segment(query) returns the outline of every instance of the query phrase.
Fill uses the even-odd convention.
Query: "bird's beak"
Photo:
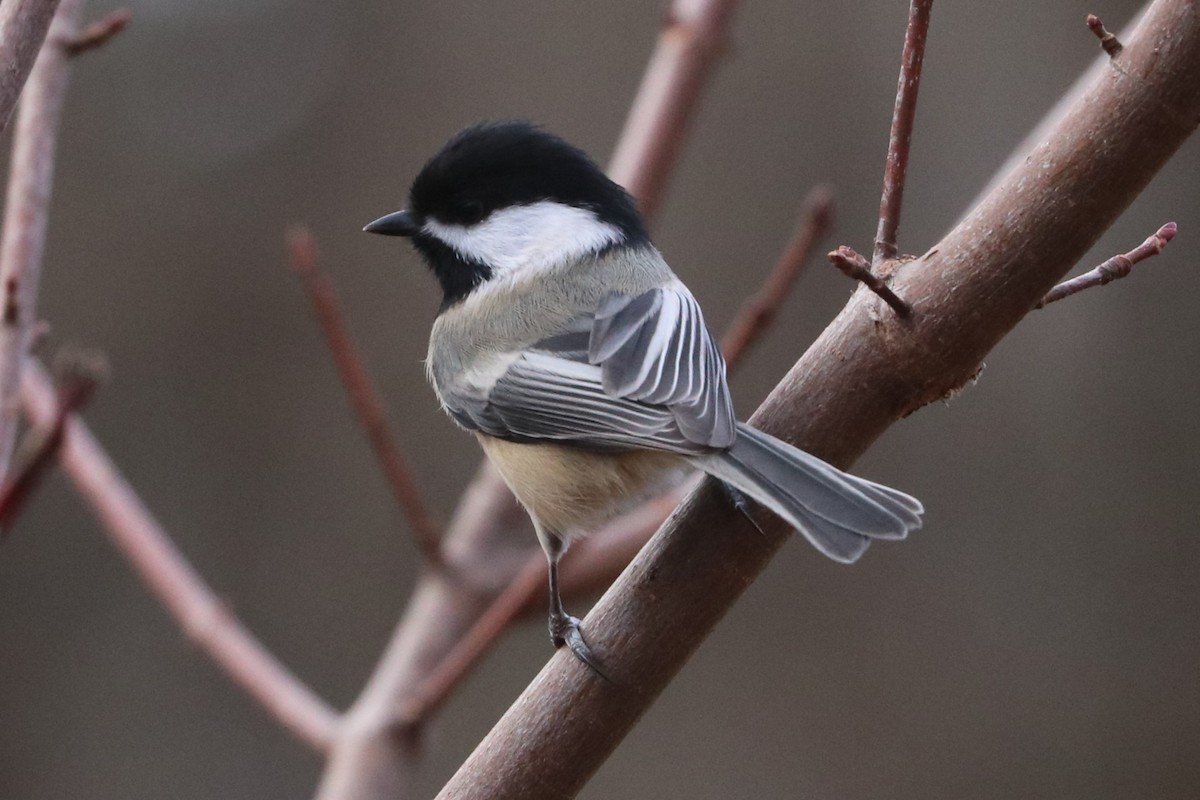
[[[363,231],[385,235],[411,237],[420,231],[420,226],[410,212],[402,210],[384,216],[371,222],[364,227]]]

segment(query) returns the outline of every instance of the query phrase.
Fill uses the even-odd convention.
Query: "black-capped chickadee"
[[[476,124],[455,136],[422,169],[411,186],[408,208],[369,223],[366,232],[408,237],[439,281],[445,297],[432,329],[426,371],[442,406],[461,427],[476,434],[483,448],[530,516],[549,562],[550,632],[557,647],[566,643],[583,662],[596,667],[576,619],[564,612],[558,590],[558,563],[570,540],[670,486],[693,469],[702,470],[782,516],[826,556],[847,564],[860,558],[872,539],[901,539],[921,525],[922,504],[903,492],[844,473],[809,454],[735,420],[722,357],[693,297],[652,244],[632,199],[583,152],[535,126],[520,122]]]

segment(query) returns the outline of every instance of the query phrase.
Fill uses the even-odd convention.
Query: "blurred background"
[[[40,310],[53,329],[45,352],[70,341],[104,349],[114,374],[86,417],[142,496],[197,567],[273,651],[339,709],[349,705],[371,670],[414,584],[418,554],[348,406],[306,299],[282,262],[287,225],[308,222],[433,508],[447,517],[481,455],[440,413],[419,364],[440,293],[403,244],[360,234],[362,224],[401,205],[414,171],[453,131],[478,118],[531,117],[607,161],[659,30],[664,3],[262,2],[131,0],[131,29],[75,63],[62,134]],[[1200,784],[1200,588],[1196,509],[1199,470],[1200,318],[1192,295],[1200,221],[1200,141],[1192,140],[1079,266],[1131,249],[1168,219],[1180,223],[1176,242],[1125,280],[1033,314],[991,354],[977,385],[896,425],[857,466],[858,472],[917,494],[929,509],[925,529],[905,545],[879,545],[853,570],[823,560],[800,539],[785,548],[583,793],[585,797],[1194,797]],[[41,490],[0,552],[0,796],[7,798],[244,798],[309,796],[323,764],[234,688],[185,638],[143,588],[60,475]],[[836,243],[870,252],[907,3],[747,1],[735,16],[732,47],[705,96],[655,228],[656,241],[721,331],[788,239],[804,193],[825,180],[837,191]],[[939,3],[933,14],[899,245],[919,254],[951,226],[1020,140],[1101,51],[1083,21],[1092,12],[1120,30],[1141,5],[1134,0]],[[540,619],[512,633],[446,707],[429,740],[425,785],[433,794],[551,654]],[[746,416],[846,301],[854,286],[821,261],[812,265],[775,326],[734,380],[739,413]],[[96,1],[87,10],[95,19],[118,4]]]

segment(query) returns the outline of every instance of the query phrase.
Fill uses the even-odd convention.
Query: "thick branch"
[[[1158,0],[1109,70],[1093,83],[1037,150],[930,252],[897,270],[893,284],[915,304],[911,324],[872,316],[873,298],[858,292],[754,416],[755,424],[841,466],[849,466],[891,423],[965,382],[985,355],[1105,230],[1200,123],[1200,8],[1186,0]],[[577,793],[788,536],[776,520],[759,536],[707,485],[692,495],[600,601],[584,623],[589,641],[615,683],[598,680],[567,653],[557,653],[440,793],[443,798],[570,797]]]
[[[186,635],[226,671],[230,678],[270,712],[283,726],[317,751],[328,750],[337,726],[337,714],[282,665],[243,626],[188,563],[131,488],[84,424],[76,419],[68,419],[61,454],[62,465],[119,550],[127,557],[150,591],[172,614]],[[22,369],[22,401],[33,424],[45,427],[54,421],[57,404],[49,378],[32,360]]]
[[[1014,149],[1002,165],[976,195],[964,211],[969,211],[977,205],[999,185],[1000,181],[1027,158],[1034,148],[1041,144],[1059,124],[1084,91],[1110,67],[1110,57],[1106,54],[1098,57],[1080,75]],[[1147,0],[1121,32],[1120,37],[1128,40],[1137,24],[1153,1]]]
[[[52,188],[57,132],[68,78],[67,54],[56,42],[74,36],[83,0],[63,0],[49,32],[49,45],[43,48],[33,67],[18,115],[0,244],[0,291],[4,291],[4,311],[0,326],[0,476],[6,474],[17,434],[19,373],[31,341],[46,232],[48,207]],[[0,7],[5,12],[12,4],[14,13],[35,4],[11,2]],[[4,28],[3,48],[7,50],[9,32]],[[10,75],[6,70],[0,80],[6,81]],[[43,28],[37,43],[47,34]]]
[[[0,132],[6,129],[9,120],[38,54],[59,4],[58,0],[8,0],[0,5]]]

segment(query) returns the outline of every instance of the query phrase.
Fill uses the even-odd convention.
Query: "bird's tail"
[[[739,422],[735,444],[728,450],[695,460],[699,467],[770,509],[797,529],[820,551],[837,562],[850,563],[856,561],[868,547],[871,539],[902,539],[921,526],[922,503],[903,492],[843,472],[812,455]]]

